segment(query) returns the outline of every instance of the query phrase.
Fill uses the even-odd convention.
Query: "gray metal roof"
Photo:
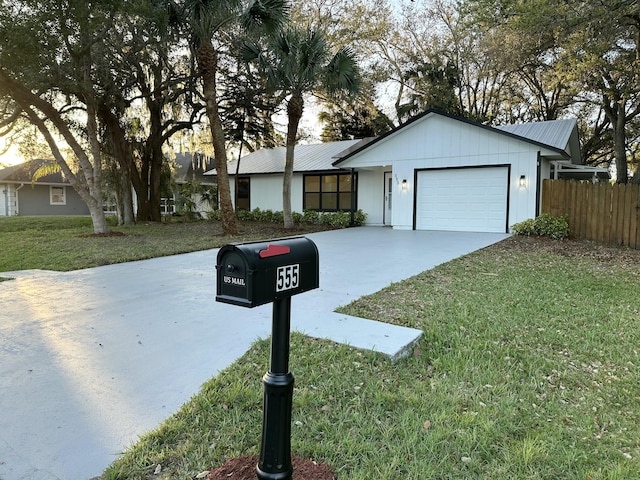
[[[494,128],[513,134],[562,150],[566,150],[568,144],[572,134],[577,125],[576,119],[567,119],[565,120],[556,120],[518,124],[495,126]]]
[[[332,165],[333,157],[362,141],[358,139],[307,145],[296,145],[294,152],[294,171],[301,172],[336,170]],[[284,173],[286,147],[277,147],[272,149],[262,149],[244,156],[240,160],[239,175]],[[230,175],[234,175],[236,171],[237,161],[233,161],[228,164],[228,171]],[[205,173],[205,175],[215,175],[215,169]]]

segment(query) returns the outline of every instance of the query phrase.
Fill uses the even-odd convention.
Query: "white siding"
[[[250,210],[258,208],[262,210],[283,211],[282,186],[283,179],[281,175],[252,175],[250,182]],[[294,174],[292,181],[291,194],[292,210],[296,212],[303,212],[303,198],[303,179],[301,174]],[[232,198],[234,198],[234,190],[233,181],[231,181]]]
[[[366,224],[369,225],[379,226],[383,225],[383,220],[384,198],[381,194],[384,187],[384,168],[373,170],[362,170],[358,172],[358,208],[367,214]]]
[[[13,184],[2,184],[0,187],[0,216],[14,216],[18,214],[17,207],[17,201],[16,186]]]
[[[340,164],[344,168],[365,168],[388,166],[392,170],[397,189],[393,204],[393,227],[399,229],[412,229],[414,221],[414,175],[417,170],[499,165],[511,165],[511,177],[509,181],[509,215],[507,221],[509,226],[535,216],[535,209],[538,152],[550,155],[558,155],[555,151],[476,125],[437,114],[430,114],[386,137]],[[375,209],[367,211],[371,219],[382,214],[384,194],[381,182],[377,182],[379,201],[369,198],[367,204]],[[528,185],[521,189],[518,184],[521,175],[525,175]],[[362,192],[371,187],[362,183],[370,178],[362,177],[359,187]],[[401,184],[406,178],[408,187],[406,191],[401,190]]]
[[[8,185],[2,184],[0,184],[0,216],[8,216]]]

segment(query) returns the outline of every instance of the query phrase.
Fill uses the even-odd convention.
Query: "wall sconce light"
[[[519,187],[522,188],[526,187],[526,179],[525,175],[521,175],[519,179]]]
[[[406,179],[403,179],[401,185],[402,192],[403,191],[407,191],[408,189],[408,183]]]

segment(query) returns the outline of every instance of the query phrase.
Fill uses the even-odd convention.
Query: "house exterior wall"
[[[0,216],[8,216],[8,185],[6,184],[0,184]]]
[[[0,184],[0,216],[13,216],[17,215],[17,202],[16,185],[8,183],[10,184]]]
[[[537,160],[541,147],[488,129],[440,115],[427,116],[383,139],[377,144],[346,160],[340,167],[355,167],[362,174],[358,167],[365,167],[390,165],[393,173],[395,187],[393,206],[393,227],[399,229],[412,229],[414,224],[414,183],[416,170],[499,165],[511,165],[511,175],[509,182],[508,201],[509,209],[507,221],[509,226],[535,216],[536,204]],[[359,183],[360,192],[369,191],[370,187],[364,182],[373,181],[378,184],[378,201],[368,197],[366,205],[376,206],[374,210],[366,210],[369,216],[368,223],[377,224],[377,217],[382,214],[384,196],[383,183],[363,176]],[[519,187],[520,175],[525,175],[526,187]],[[406,178],[408,189],[402,190],[402,183]]]
[[[358,184],[357,188],[358,194],[357,207],[367,214],[366,225],[379,226],[384,225],[384,167],[380,167],[372,170],[358,170]]]
[[[66,205],[51,205],[50,198],[50,185],[36,185],[32,186],[31,184],[22,186],[17,193],[18,200],[17,205],[18,209],[17,214],[25,216],[32,215],[89,215],[89,209],[72,187],[65,185],[65,191]]]
[[[282,190],[283,188],[283,179],[282,175],[250,175],[250,210],[258,208],[262,210],[283,211],[283,206]],[[291,193],[291,201],[292,211],[303,213],[303,175],[294,173],[292,178]],[[232,201],[235,201],[235,189],[233,177],[230,177],[230,182]]]

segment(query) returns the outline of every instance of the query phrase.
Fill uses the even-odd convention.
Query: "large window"
[[[303,208],[307,210],[328,211],[351,210],[352,188],[352,173],[339,173],[337,174],[315,174],[305,175],[304,180],[304,203]]]

